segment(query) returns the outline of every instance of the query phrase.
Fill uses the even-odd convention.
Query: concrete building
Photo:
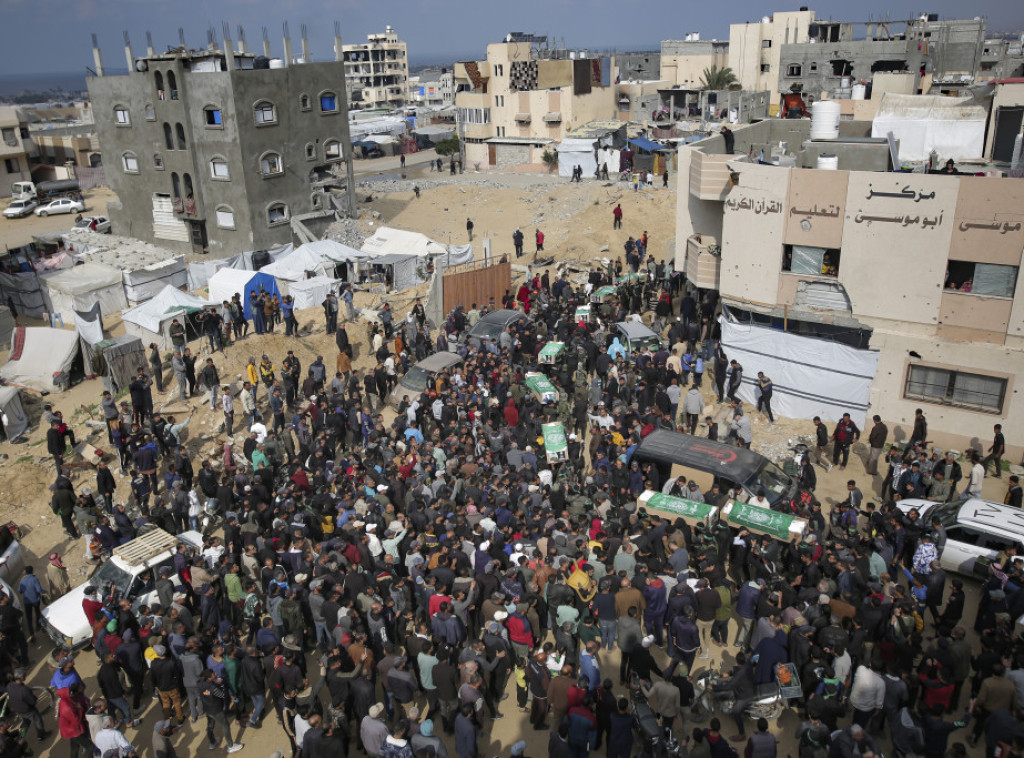
[[[425,72],[409,78],[409,101],[418,107],[439,108],[454,105],[455,95],[454,73],[441,68],[440,72]]]
[[[409,73],[407,47],[391,26],[387,26],[384,33],[368,34],[366,43],[342,45],[346,88],[351,109],[381,109],[390,110],[404,107],[407,99]]]
[[[269,60],[269,42],[264,41],[264,56],[256,57],[225,39],[224,47],[198,52],[181,48],[136,59],[129,48],[125,49],[131,72],[125,75],[104,76],[99,49],[95,49],[97,75],[87,80],[108,183],[119,199],[108,207],[115,233],[135,237],[181,251],[207,252],[220,257],[292,241],[292,220],[307,214],[333,215],[335,204],[331,189],[349,187],[337,205],[350,209],[352,180],[351,151],[342,62],[292,63],[291,41],[286,37],[283,58]],[[309,59],[307,43],[303,39],[303,58]],[[340,38],[336,38],[336,57],[340,58]]]
[[[94,125],[74,125],[72,126],[58,126],[42,129],[29,129],[37,151],[33,157],[36,162],[46,165],[63,165],[69,162],[77,167],[94,167],[102,164],[98,138]]]
[[[815,19],[814,11],[802,6],[797,12],[777,12],[770,16],[765,16],[758,22],[731,24],[728,51],[728,65],[736,76],[743,89],[757,91],[766,90],[772,93],[772,105],[779,104],[781,52],[784,45],[797,45],[809,42],[809,30]]]
[[[729,66],[729,40],[701,40],[699,34],[695,33],[686,36],[684,40],[663,40],[661,44],[660,61],[661,79],[667,82],[668,87],[678,87],[686,89],[696,89],[700,87],[705,69],[710,69],[716,67],[721,69]]]
[[[0,197],[10,197],[12,184],[16,182],[32,180],[28,157],[36,151],[30,136],[27,120],[22,109],[14,107],[0,107],[0,158],[3,168],[3,176],[0,182]]]
[[[1002,80],[994,84],[995,90],[989,120],[985,153],[993,162],[1008,163],[1013,159],[1015,146],[1019,140],[1024,140],[1024,76]],[[1017,155],[1018,161],[1024,161],[1024,148]]]
[[[490,167],[543,166],[543,152],[563,139],[568,131],[587,123],[614,119],[617,112],[613,60],[606,57],[591,57],[584,51],[571,51],[549,48],[546,38],[513,32],[503,42],[487,45],[486,60],[454,64],[458,132],[463,144],[465,167],[471,170],[485,170]]]
[[[843,373],[843,365],[820,366],[819,382],[791,382],[772,372],[776,393],[825,419],[847,411],[864,420],[878,413],[891,429],[890,439],[908,440],[916,408],[924,409],[929,425],[928,436],[938,448],[988,447],[994,422],[1018,430],[1024,422],[1024,399],[1015,384],[1024,362],[1024,182],[987,176],[892,173],[886,140],[870,140],[870,123],[842,121],[838,140],[810,142],[808,120],[768,120],[735,130],[735,155],[725,155],[721,135],[679,149],[680,190],[678,197],[676,262],[697,286],[719,291],[723,308],[744,325],[764,327],[787,347],[747,358],[745,375],[754,376],[770,359],[801,373],[827,351],[851,350],[850,359],[863,358],[873,370]],[[862,400],[849,402],[843,388],[861,382]],[[1022,439],[1012,438],[1009,459],[1020,459]],[[762,151],[781,165],[760,165],[755,160]],[[837,170],[816,169],[816,165],[838,165]]]

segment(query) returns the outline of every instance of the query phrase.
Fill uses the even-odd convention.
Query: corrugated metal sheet
[[[443,273],[443,291],[444,313],[449,313],[457,304],[468,308],[473,302],[483,306],[492,298],[499,304],[506,291],[511,290],[511,263],[502,263],[487,265],[481,262],[452,267]]]
[[[839,311],[852,312],[851,303],[844,287],[837,282],[805,282],[798,283],[796,296],[794,300],[794,307],[818,310]]]

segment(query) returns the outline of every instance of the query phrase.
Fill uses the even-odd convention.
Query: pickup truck
[[[84,612],[82,604],[87,586],[96,587],[100,598],[107,599],[113,594],[131,599],[133,611],[142,605],[151,605],[157,601],[155,582],[164,566],[173,567],[173,558],[178,543],[183,543],[196,551],[202,550],[202,534],[193,530],[174,536],[158,528],[153,529],[115,549],[111,558],[99,566],[88,580],[42,609],[42,627],[57,647],[70,652],[89,645],[92,638],[92,627]],[[180,583],[179,576],[172,573],[171,579],[177,587]]]

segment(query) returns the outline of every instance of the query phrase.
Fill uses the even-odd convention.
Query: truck
[[[69,194],[81,194],[81,189],[78,179],[58,180],[44,181],[37,184],[31,181],[16,182],[12,184],[12,200],[40,200],[62,196]]]

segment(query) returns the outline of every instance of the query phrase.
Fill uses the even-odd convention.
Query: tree
[[[733,71],[729,67],[721,68],[713,66],[710,68],[705,68],[701,78],[701,84],[703,89],[712,90],[727,90],[739,85],[739,83]]]
[[[549,149],[545,149],[541,156],[543,162],[547,167],[550,172],[556,169],[558,164],[558,156],[556,152]]]
[[[444,157],[460,153],[460,144],[458,136],[454,136],[449,138],[442,140],[435,145],[435,151],[437,155]]]

